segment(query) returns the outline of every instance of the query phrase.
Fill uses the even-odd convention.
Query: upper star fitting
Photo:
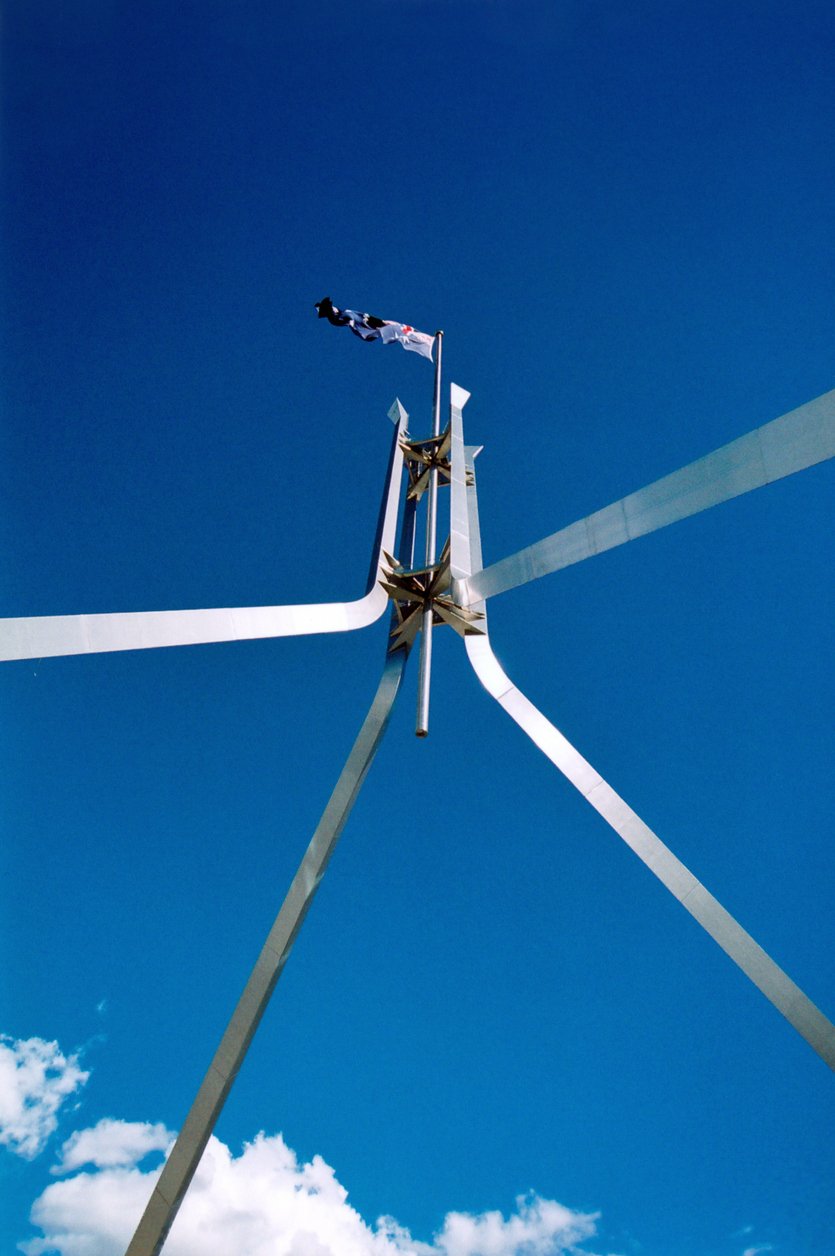
[[[450,450],[451,446],[451,430],[449,425],[441,435],[417,440],[405,439],[399,443],[408,470],[409,482],[407,493],[407,499],[419,501],[429,486],[432,470],[438,471],[438,484],[449,484],[451,477]]]
[[[447,623],[461,636],[484,633],[476,622],[484,618],[483,614],[455,603],[447,594],[451,584],[450,563],[450,545],[447,539],[438,563],[422,569],[407,570],[400,566],[392,556],[385,552],[384,579],[379,582],[394,603],[397,621],[392,631],[390,649],[412,645],[423,622],[424,611],[431,604],[433,612],[433,624]]]

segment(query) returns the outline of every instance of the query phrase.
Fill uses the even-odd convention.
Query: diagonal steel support
[[[165,1164],[125,1256],[156,1256],[161,1250],[273,992],[386,729],[408,659],[408,645],[387,652],[381,680],[371,706],[323,814],[176,1141]],[[401,561],[410,566],[413,558],[415,503],[406,503],[400,549]]]
[[[835,457],[835,389],[737,439],[698,460],[492,565],[481,570],[481,560],[471,576],[463,577],[452,587],[455,600],[467,606],[557,571],[738,496]]]
[[[399,401],[395,401],[388,413],[395,425],[365,596],[353,601],[301,605],[227,608],[8,618],[0,619],[0,661],[210,643],[228,641],[350,631],[365,627],[379,619],[386,610],[388,599],[379,585],[384,552],[394,548],[403,464],[399,447],[405,436],[408,416]]]
[[[473,608],[484,612],[480,635],[464,637],[469,659],[482,685],[543,753],[561,771],[651,871],[827,1063],[835,1071],[835,1027],[812,1002],[583,757],[510,680],[493,653],[488,634],[485,602],[477,602]],[[478,450],[464,447],[462,409],[469,395],[452,385],[452,571],[463,580],[481,568],[481,543],[473,459]]]

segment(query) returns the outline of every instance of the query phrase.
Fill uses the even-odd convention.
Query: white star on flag
[[[394,322],[385,321],[380,331],[380,339],[386,344],[397,340],[405,349],[416,352],[432,361],[433,337],[429,334],[417,331],[411,326]]]

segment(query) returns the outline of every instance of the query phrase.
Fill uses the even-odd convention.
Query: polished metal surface
[[[453,585],[453,597],[462,604],[469,605],[537,579],[835,456],[835,389],[741,437],[698,460],[498,562]]]
[[[387,726],[399,690],[410,648],[405,645],[387,651],[381,680],[371,706],[336,785],[238,1003],[127,1250],[126,1256],[156,1256],[160,1252],[295,941]],[[408,503],[405,511],[399,551],[401,563],[412,565],[415,503]]]
[[[835,1070],[835,1027],[600,775],[511,681],[493,654],[487,629],[486,604],[481,601],[472,607],[483,612],[482,634],[465,636],[467,655],[482,684],[542,752],[558,768],[653,873],[817,1052],[830,1067]],[[473,459],[478,450],[464,447],[462,409],[469,395],[453,386],[452,417],[452,502],[451,567],[462,582],[481,567],[481,543]]]
[[[215,642],[350,631],[362,628],[382,617],[389,599],[379,585],[385,553],[393,548],[399,503],[402,463],[399,446],[405,434],[408,415],[397,400],[389,410],[395,429],[365,595],[357,600],[319,604],[116,613],[0,619],[0,661],[66,655],[199,644]]]

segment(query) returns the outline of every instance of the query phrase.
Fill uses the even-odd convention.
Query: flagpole
[[[417,716],[415,732],[418,737],[425,737],[428,733],[429,701],[431,669],[433,613],[431,600],[427,600],[423,614],[422,635],[419,664]],[[438,477],[437,467],[430,471],[427,509],[425,566],[428,568],[435,564],[436,556],[437,505]],[[435,363],[432,437],[440,436],[441,377],[443,330],[435,333]]]

